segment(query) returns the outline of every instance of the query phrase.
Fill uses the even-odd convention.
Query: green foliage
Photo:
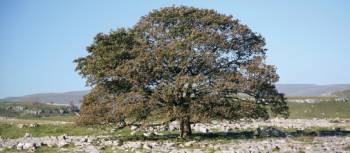
[[[233,120],[245,117],[254,118],[269,118],[268,109],[274,115],[288,116],[288,108],[283,95],[277,92],[274,83],[279,80],[274,66],[265,64],[265,58],[266,50],[264,37],[254,32],[234,18],[209,9],[200,9],[183,6],[179,7],[168,7],[152,11],[147,15],[142,17],[136,25],[129,29],[119,29],[106,34],[97,34],[93,43],[87,48],[89,55],[74,60],[77,64],[76,70],[87,80],[87,84],[93,87],[91,93],[85,97],[81,106],[81,116],[76,123],[83,124],[89,124],[115,122],[127,119],[134,119],[130,122],[144,121],[151,116],[153,111],[166,110],[164,116],[168,121],[179,120],[181,131],[191,135],[190,122],[205,122],[214,118],[220,118]]]

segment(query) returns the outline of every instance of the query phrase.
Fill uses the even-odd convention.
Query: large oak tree
[[[77,66],[76,70],[87,80],[87,84],[93,87],[91,93],[84,97],[81,107],[81,114],[79,122],[84,124],[114,122],[118,122],[127,118],[136,122],[143,121],[151,116],[152,112],[163,110],[165,116],[169,121],[178,120],[180,124],[181,136],[191,135],[191,123],[204,122],[214,119],[224,119],[233,120],[243,118],[267,118],[271,115],[277,115],[288,116],[288,109],[284,96],[277,91],[274,84],[278,79],[275,66],[265,64],[266,52],[264,37],[252,31],[246,26],[233,17],[218,13],[214,10],[189,7],[178,7],[174,6],[151,11],[148,15],[142,17],[136,25],[128,29],[118,29],[107,34],[98,33],[92,44],[87,48],[88,52],[87,56],[76,59]]]

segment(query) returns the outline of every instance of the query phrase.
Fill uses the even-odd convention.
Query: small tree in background
[[[242,24],[231,16],[220,14],[213,10],[181,6],[183,7],[168,7],[153,11],[142,17],[136,25],[129,29],[119,29],[106,34],[97,34],[92,45],[87,48],[89,55],[76,59],[77,66],[76,70],[87,80],[87,84],[93,87],[91,93],[85,97],[81,106],[80,123],[85,124],[116,122],[125,118],[129,118],[136,122],[143,121],[151,116],[152,112],[160,110],[166,110],[165,116],[169,121],[176,120],[180,122],[181,136],[191,135],[190,123],[206,122],[212,119],[226,119],[231,120],[243,118],[268,118],[270,114],[288,117],[288,109],[284,96],[277,91],[274,84],[279,79],[274,66],[264,64],[266,51],[264,38],[260,35],[251,31],[247,26]]]
[[[68,105],[69,105],[69,111],[72,112],[79,112],[79,108],[75,105],[74,101],[70,101]]]

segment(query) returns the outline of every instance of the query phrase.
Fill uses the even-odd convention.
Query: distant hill
[[[82,91],[76,91],[60,93],[42,93],[34,94],[18,97],[10,97],[2,99],[1,100],[1,101],[16,102],[35,102],[46,103],[51,102],[63,104],[69,104],[71,101],[75,103],[76,104],[78,104],[83,97],[85,95],[89,93],[89,90],[86,90]]]
[[[347,90],[348,88],[350,91],[350,84],[346,84],[324,85],[302,84],[277,84],[277,87],[278,91],[286,94],[286,96],[336,96],[331,93],[336,93]],[[86,90],[84,91],[76,91],[60,93],[42,93],[29,95],[18,97],[10,97],[2,99],[0,101],[19,102],[38,102],[45,103],[52,102],[64,104],[68,104],[71,100],[72,101],[77,104],[78,104],[85,94],[86,95],[89,91],[90,90]]]
[[[75,113],[74,112],[78,111],[78,108],[73,108],[68,106],[62,105],[54,105],[41,103],[31,102],[3,102],[1,103],[0,104],[0,116],[15,117],[25,117],[42,116],[40,117],[47,116],[51,116],[68,115],[72,115]]]
[[[336,92],[332,94],[340,97],[345,97],[350,98],[350,89],[348,89],[348,90]]]
[[[350,89],[350,84],[342,84],[324,85],[304,84],[279,84],[276,86],[279,92],[285,93],[286,96],[332,96],[332,93],[337,92],[343,91],[349,89]]]

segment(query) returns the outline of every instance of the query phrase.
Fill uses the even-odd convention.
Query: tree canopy
[[[224,119],[233,120],[243,118],[267,118],[271,115],[280,115],[284,117],[288,117],[288,108],[283,95],[277,91],[274,84],[279,79],[274,66],[265,64],[266,53],[265,42],[263,37],[253,31],[233,17],[222,14],[210,9],[201,9],[182,6],[178,7],[174,6],[151,11],[148,15],[141,17],[137,24],[128,29],[121,28],[106,34],[98,33],[92,44],[87,47],[88,55],[74,60],[77,64],[76,70],[85,78],[88,85],[93,87],[91,93],[84,97],[81,107],[80,123],[86,124],[95,123],[118,122],[126,118],[131,119],[136,122],[145,121],[153,111],[164,110],[164,117],[172,121],[177,119],[180,123],[181,135],[191,135],[190,123],[204,122],[214,119]]]

